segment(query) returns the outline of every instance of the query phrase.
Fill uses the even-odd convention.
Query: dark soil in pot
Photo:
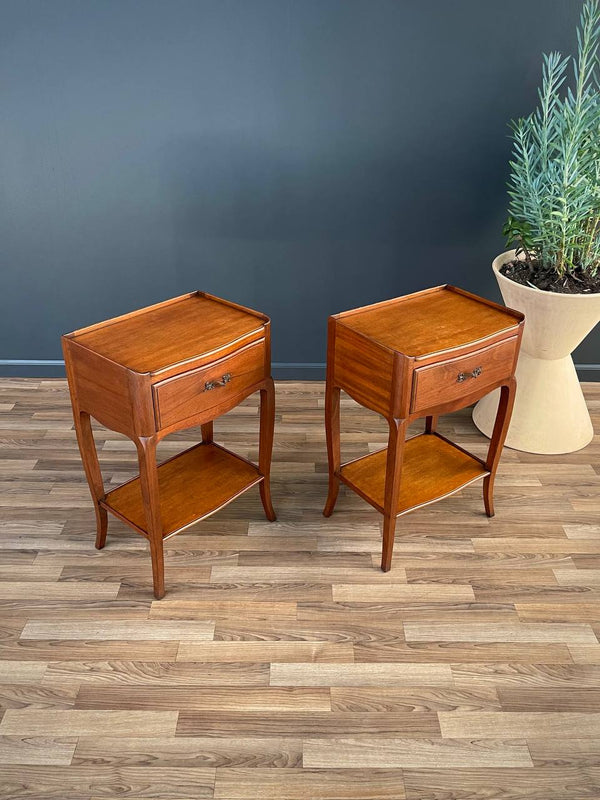
[[[543,267],[540,263],[533,260],[530,268],[526,261],[519,259],[515,259],[500,267],[500,273],[519,284],[557,293],[574,294],[583,294],[600,293],[600,273],[593,277],[581,270],[559,277],[554,270]]]

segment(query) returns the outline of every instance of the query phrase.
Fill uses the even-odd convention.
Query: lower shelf
[[[249,488],[262,480],[257,467],[216,444],[198,444],[158,466],[158,473],[161,515],[163,526],[163,536],[167,536],[216,511]],[[108,493],[102,505],[110,511],[146,535],[147,525],[139,477]]]
[[[435,434],[422,434],[406,441],[401,477],[400,492],[396,515],[403,514],[452,494],[476,480],[489,474],[480,461],[463,451],[447,440]],[[383,514],[384,502],[387,448],[341,466],[340,479],[353,489]]]

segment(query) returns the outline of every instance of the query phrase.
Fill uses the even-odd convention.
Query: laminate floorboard
[[[254,488],[213,516],[165,542],[166,598],[154,601],[147,542],[117,519],[110,518],[106,549],[94,549],[95,520],[80,460],[65,380],[0,379],[0,799],[71,800],[210,798],[232,800],[598,800],[600,788],[600,434],[580,453],[544,457],[505,449],[497,477],[495,518],[484,516],[480,484],[398,520],[392,571],[380,573],[381,517],[344,486],[331,519],[321,517],[327,484],[323,383],[278,382],[272,476],[277,522],[267,523]],[[342,395],[342,449],[345,460],[362,456],[386,445],[386,422]],[[251,459],[258,456],[258,401],[253,397],[215,423],[215,440]],[[126,438],[93,423],[106,490],[137,475],[136,450]],[[488,444],[465,410],[440,418],[439,431],[483,458]],[[174,433],[158,447],[160,460],[198,442],[199,429]],[[600,383],[583,385],[597,432],[600,428]]]

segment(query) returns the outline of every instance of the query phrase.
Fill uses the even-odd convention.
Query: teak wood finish
[[[445,497],[482,478],[486,515],[494,515],[493,495],[494,481],[514,402],[516,384],[514,376],[525,316],[452,286],[446,285],[334,315],[329,318],[325,412],[329,470],[329,493],[323,513],[327,517],[333,513],[342,481],[384,515],[381,570],[390,571],[397,517]],[[438,416],[470,405],[495,388],[501,388],[501,399],[487,457],[484,461],[452,443],[436,431]],[[363,406],[379,413],[388,421],[389,433],[387,448],[342,465],[341,460],[340,431],[340,393],[342,389]],[[407,441],[408,424],[425,416],[425,432]]]
[[[596,800],[600,790],[600,382],[583,386],[597,435],[580,453],[548,457],[505,449],[496,478],[496,519],[484,515],[478,484],[403,519],[394,554],[402,559],[389,574],[379,572],[382,515],[343,484],[336,514],[327,520],[320,514],[328,477],[323,420],[324,382],[279,383],[272,475],[279,522],[266,521],[257,491],[249,491],[211,517],[164,541],[168,596],[157,602],[148,590],[151,574],[146,540],[116,518],[105,550],[93,549],[94,514],[80,460],[66,380],[4,378],[0,388],[0,797],[23,800],[178,800],[203,797],[230,800]],[[385,419],[342,395],[344,457],[357,459],[384,446],[390,433]],[[214,423],[216,440],[254,462],[258,459],[259,396],[255,393]],[[127,438],[92,422],[107,489],[138,472],[136,449]],[[481,456],[489,446],[465,409],[439,417],[438,432]],[[158,444],[161,461],[201,438],[201,428],[180,430]]]
[[[149,540],[155,596],[158,600],[165,595],[163,540],[211,514],[257,483],[267,519],[275,520],[270,491],[270,469],[274,422],[274,387],[270,372],[270,322],[267,316],[202,292],[193,292],[62,336],[67,375],[78,442],[95,510],[97,523],[96,548],[105,547],[109,511]],[[213,442],[213,420],[227,412],[258,390],[261,400],[258,467]],[[110,491],[105,490],[89,418],[123,434],[136,444],[140,476]],[[165,436],[192,426],[201,426],[202,442],[157,466],[156,447]]]

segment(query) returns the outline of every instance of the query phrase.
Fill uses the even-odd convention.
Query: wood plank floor
[[[106,550],[94,550],[94,519],[76,445],[65,381],[2,379],[0,383],[0,797],[4,798],[217,800],[584,800],[600,796],[600,435],[582,452],[548,458],[505,450],[498,475],[495,519],[485,518],[479,484],[399,521],[392,572],[379,572],[380,516],[344,487],[332,518],[321,517],[327,486],[322,383],[278,383],[273,477],[277,523],[265,521],[256,489],[166,543],[166,598],[154,602],[147,542],[112,517]],[[343,398],[343,452],[347,460],[378,449],[387,438],[384,421]],[[257,402],[252,398],[215,424],[217,440],[252,460],[257,458]],[[136,474],[135,451],[130,441],[97,427],[96,433],[107,490]],[[488,446],[465,410],[441,419],[440,431],[481,457]],[[200,433],[191,429],[167,439],[158,453],[165,458],[196,442]],[[596,427],[600,432],[600,384],[584,387]]]

